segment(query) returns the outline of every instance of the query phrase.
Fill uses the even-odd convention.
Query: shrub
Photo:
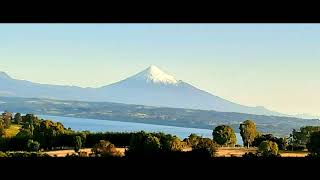
[[[314,132],[316,133],[312,133],[310,137],[310,139],[307,145],[308,151],[314,156],[319,156],[320,154],[320,132]]]
[[[1,151],[0,152],[0,158],[3,157],[8,157],[7,154]]]
[[[278,150],[279,150],[278,147],[277,143],[270,141],[264,141],[259,145],[258,150],[259,155],[268,157],[277,156],[279,155]]]
[[[36,141],[30,140],[28,140],[28,145],[27,143],[28,151],[33,151],[34,152],[39,151],[40,145],[40,143]]]
[[[103,157],[115,156],[119,156],[121,155],[119,151],[117,151],[116,147],[111,143],[109,141],[101,140],[100,141],[98,144],[94,145],[93,149],[92,150],[95,155],[99,155]]]
[[[194,146],[192,148],[193,153],[202,154],[209,157],[214,157],[217,150],[218,145],[215,142],[208,138],[199,138],[199,139],[198,143]]]

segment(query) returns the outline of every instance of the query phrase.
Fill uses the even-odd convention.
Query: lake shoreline
[[[162,132],[170,134],[175,135],[182,139],[186,138],[192,133],[194,133],[208,138],[212,138],[212,131],[214,130],[209,129],[195,128],[175,126],[153,124],[134,122],[129,122],[109,120],[93,119],[84,118],[66,117],[62,116],[40,115],[35,115],[40,118],[47,119],[54,121],[63,123],[67,128],[69,127],[75,130],[79,131],[83,131],[87,130],[95,132],[136,132],[140,131],[153,132]],[[242,140],[240,134],[236,132],[237,140],[237,144],[242,145]]]

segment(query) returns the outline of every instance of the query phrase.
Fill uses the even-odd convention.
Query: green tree
[[[188,138],[184,140],[186,141],[184,142],[186,142],[188,146],[192,147],[197,145],[199,141],[202,137],[195,134],[190,134]]]
[[[174,136],[169,139],[166,139],[166,141],[162,142],[161,146],[163,150],[168,151],[181,151],[186,147],[186,143],[181,141],[178,137]]]
[[[140,132],[138,132],[132,135],[128,151],[126,151],[126,156],[135,157],[140,157],[153,155],[161,151],[161,146],[160,139],[153,134],[143,132],[143,131]],[[164,141],[164,137],[165,138],[164,136],[161,141]]]
[[[309,151],[311,156],[315,156],[319,157],[320,155],[320,132],[315,132],[311,134],[309,142],[307,144],[308,151]]]
[[[2,120],[4,128],[6,129],[10,127],[12,119],[12,113],[5,111],[6,112],[2,113]]]
[[[80,136],[75,136],[73,140],[74,148],[75,152],[79,152],[80,148],[81,150],[82,145],[82,141]]]
[[[22,122],[22,118],[20,113],[16,113],[14,117],[14,121],[16,124],[20,124]]]
[[[0,122],[0,138],[6,134],[6,132],[4,127]]]
[[[240,130],[240,132],[244,145],[247,145],[248,149],[252,144],[252,143],[257,136],[258,134],[256,127],[256,124],[251,120],[247,120],[242,123],[241,123],[239,128]]]
[[[36,141],[34,141],[30,139],[29,141],[28,139],[28,143],[27,146],[29,151],[32,152],[39,151],[40,145],[40,143]]]
[[[24,123],[34,124],[33,123],[33,121],[37,118],[33,115],[35,114],[26,114],[26,115],[22,117],[23,124]]]
[[[309,142],[311,134],[315,132],[319,132],[320,130],[320,126],[305,126],[300,128],[300,131],[293,129],[292,133],[290,135],[290,144],[292,147],[291,146],[292,150],[294,147],[301,146],[305,148],[306,148],[306,146]]]
[[[67,132],[68,132],[61,123],[56,123],[50,120],[44,120],[37,123],[33,123],[35,126],[33,132],[33,138],[36,140],[41,143],[42,148],[48,149],[52,149],[56,144],[57,137]],[[32,129],[32,126],[29,126],[31,132]],[[37,121],[32,121],[35,122]]]
[[[276,143],[272,141],[265,141],[261,142],[261,143],[258,148],[258,153],[262,156],[270,157],[271,156],[277,156],[279,155],[278,150],[279,150],[278,147],[277,143]]]
[[[277,143],[278,146],[280,150],[286,150],[286,149],[288,145],[288,139],[286,137],[280,138],[276,137],[271,134],[263,134],[258,136],[257,136],[252,143],[252,146],[258,147],[261,143],[261,142],[265,141],[269,140],[267,141],[272,141],[276,143]]]
[[[18,132],[19,133],[15,136],[20,137],[32,138],[32,134],[30,130],[31,129],[27,129],[23,128]]]
[[[219,144],[219,145],[234,146],[236,143],[237,142],[236,135],[232,127],[225,125],[222,125],[218,126],[214,129],[212,134],[213,136],[213,140]]]
[[[152,135],[148,134],[145,139],[144,146],[144,151],[148,153],[148,152],[152,152],[157,151],[160,149],[160,142],[159,138],[156,137]]]

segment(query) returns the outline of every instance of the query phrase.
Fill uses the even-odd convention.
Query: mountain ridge
[[[232,102],[212,94],[193,86],[166,73],[154,65],[151,65],[150,67],[131,76],[121,81],[97,88],[84,88],[75,86],[57,85],[34,83],[30,81],[18,80],[12,78],[4,72],[0,73],[0,85],[0,95],[15,97],[24,97],[43,98],[67,100],[93,101],[122,103],[129,104],[137,104],[161,107],[184,108],[206,110],[213,110],[223,112],[234,112],[255,114],[262,115],[274,115],[283,116],[283,114],[269,110],[261,106],[254,107],[246,106]]]

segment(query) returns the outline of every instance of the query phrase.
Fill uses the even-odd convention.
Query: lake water
[[[79,131],[88,130],[94,132],[136,132],[142,130],[146,132],[161,132],[170,134],[175,135],[182,139],[186,138],[192,133],[208,138],[212,138],[212,130],[204,129],[193,128],[179,127],[171,126],[157,125],[141,123],[126,122],[114,121],[105,120],[89,119],[82,118],[64,117],[57,116],[37,115],[41,118],[45,119],[49,119],[56,122],[61,122],[65,127],[69,127],[74,130]],[[243,145],[241,137],[239,133],[236,133],[237,139],[237,144]]]

